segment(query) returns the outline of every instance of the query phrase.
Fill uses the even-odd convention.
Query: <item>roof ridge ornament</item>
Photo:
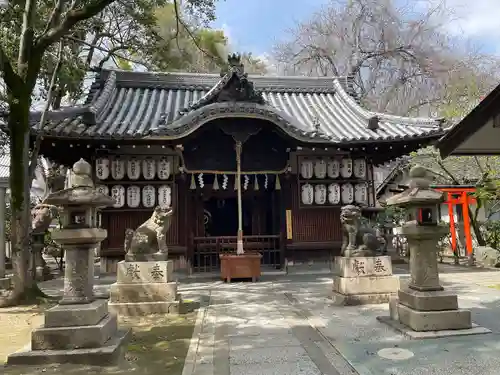
[[[263,105],[267,104],[261,92],[255,90],[253,82],[248,79],[248,75],[244,69],[244,65],[241,61],[241,54],[228,54],[227,61],[228,63],[226,72],[221,72],[222,79],[199,100],[188,107],[180,110],[178,114],[183,115],[207,105],[219,102],[246,102],[259,104]]]
[[[232,54],[228,54],[227,59],[228,66],[229,70],[229,73],[234,73],[240,76],[246,75],[246,74],[244,70],[244,65],[241,61],[241,54],[238,54],[234,53]]]

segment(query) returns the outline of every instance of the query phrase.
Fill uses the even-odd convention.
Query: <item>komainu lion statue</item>
[[[341,256],[348,257],[357,257],[374,256],[385,251],[386,243],[386,239],[374,229],[363,225],[361,221],[361,211],[359,207],[352,205],[348,205],[341,208],[341,213],[340,217],[343,228],[343,240],[341,252]]]
[[[126,229],[125,233],[124,246],[125,255],[127,261],[165,260],[168,258],[168,248],[166,242],[166,234],[170,228],[173,211],[172,207],[164,208],[156,206],[150,218],[138,227],[135,231],[131,229]]]
[[[56,206],[40,203],[35,206],[31,211],[32,221],[32,232],[35,234],[43,234],[49,229],[50,225],[54,219],[58,217],[59,211]]]

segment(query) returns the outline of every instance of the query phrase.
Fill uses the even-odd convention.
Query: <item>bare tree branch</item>
[[[330,4],[311,18],[290,31],[291,38],[275,47],[274,57],[285,74],[315,74],[353,77],[358,98],[370,109],[404,115],[417,111],[419,115],[434,115],[449,98],[448,87],[451,81],[459,81],[465,76],[490,76],[489,80],[481,77],[478,84],[486,90],[498,79],[490,79],[498,73],[497,63],[491,63],[474,49],[467,39],[450,38],[444,26],[453,20],[453,15],[446,6],[445,0],[432,1],[426,10],[422,2],[408,1],[405,5],[396,0],[331,0]],[[456,96],[461,95],[458,89]]]
[[[110,57],[113,56],[126,61],[140,65],[144,66],[147,68],[152,66],[143,61],[136,60],[129,57],[117,54],[115,50],[107,49],[100,46],[94,44],[94,45],[90,43],[80,39],[69,36],[66,36],[63,38],[77,42],[105,53],[109,56],[108,58],[104,57],[103,59],[109,60]],[[126,50],[128,46],[121,46],[116,48],[116,50]],[[100,68],[106,61],[98,64]]]
[[[177,27],[175,35],[175,39],[177,43],[179,50],[182,50],[178,43],[179,29],[180,31],[179,25],[182,26],[191,39],[194,44],[199,50],[201,52],[208,58],[213,60],[214,56],[205,50],[199,43],[195,35],[191,31],[189,26],[183,20],[179,11],[178,0],[174,0],[173,5],[174,3],[174,8],[177,25]]]
[[[52,27],[45,33],[40,36],[37,41],[34,48],[39,53],[45,51],[48,46],[61,38],[79,22],[95,16],[107,6],[114,2],[116,0],[96,0],[78,9],[74,9],[69,11],[59,25]]]
[[[65,2],[64,0],[57,0],[56,4],[53,9],[46,26],[43,32],[42,31],[42,35],[46,34],[49,30],[50,28],[55,27],[60,19],[60,17],[63,11],[63,7]]]
[[[26,75],[28,70],[28,63],[30,60],[31,49],[33,42],[34,35],[33,22],[34,17],[36,8],[36,0],[26,0],[25,5],[25,9],[23,15],[23,20],[20,39],[18,59],[17,66],[18,73],[23,79]]]
[[[0,72],[2,73],[2,77],[6,84],[7,88],[11,90],[20,85],[21,81],[19,77],[13,69],[9,58],[0,44]]]
[[[53,94],[55,87],[57,76],[62,59],[63,50],[64,44],[62,40],[59,43],[56,62],[53,69],[46,102],[43,109],[40,120],[36,129],[37,130],[35,142],[31,153],[28,176],[31,182],[34,179],[37,166],[38,157],[40,148],[43,140],[42,131],[43,127],[45,124],[46,119],[52,99]]]

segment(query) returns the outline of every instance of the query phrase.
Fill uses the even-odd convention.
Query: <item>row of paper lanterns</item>
[[[172,163],[170,158],[166,157],[162,157],[157,160],[150,158],[148,158],[141,160],[134,158],[125,161],[121,159],[117,158],[111,160],[107,158],[97,158],[95,166],[95,173],[98,180],[105,180],[110,177],[115,180],[122,180],[126,176],[131,180],[138,180],[142,175],[145,180],[152,180],[156,178],[156,176],[161,180],[165,180],[169,179],[172,173]]]
[[[105,195],[110,195],[114,200],[113,208],[122,208],[126,205],[130,208],[136,208],[141,205],[146,208],[152,208],[158,205],[163,208],[171,207],[172,201],[172,190],[170,185],[163,185],[158,188],[157,194],[155,194],[155,187],[151,185],[142,186],[142,192],[140,186],[131,185],[126,188],[122,185],[113,185],[110,190],[107,185],[98,185],[97,187],[98,191]]]
[[[362,205],[367,205],[368,201],[368,188],[366,183],[353,184],[349,183],[341,184],[333,183],[328,185],[322,184],[314,184],[306,183],[301,186],[301,200],[303,205],[323,205],[327,203],[332,205],[343,204],[351,204],[355,202]]]
[[[319,158],[321,159],[312,160],[306,159],[302,160],[300,167],[300,174],[303,179],[307,179],[316,178],[321,179],[330,178],[334,179],[340,177],[345,178],[349,178],[353,177],[362,179],[366,178],[367,172],[367,165],[365,159],[355,159],[354,161],[350,158],[345,158],[340,161],[337,159],[327,159]]]

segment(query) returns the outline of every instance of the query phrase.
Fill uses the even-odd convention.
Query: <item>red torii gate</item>
[[[476,204],[476,199],[471,195],[476,192],[476,188],[467,186],[444,186],[436,185],[431,187],[446,194],[446,199],[444,203],[448,205],[449,221],[451,237],[451,242],[453,253],[457,256],[457,246],[456,225],[454,215],[454,205],[462,205],[463,218],[464,232],[465,232],[466,252],[468,256],[472,254],[473,249],[470,223],[469,208],[468,210],[469,204]]]

